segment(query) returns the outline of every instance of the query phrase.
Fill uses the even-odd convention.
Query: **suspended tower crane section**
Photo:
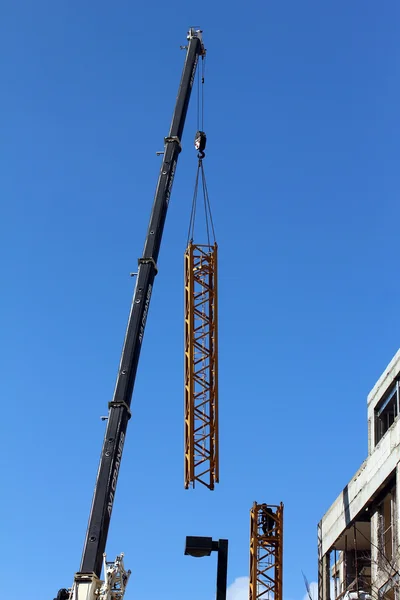
[[[185,488],[194,487],[196,482],[201,483],[211,490],[219,480],[218,449],[218,363],[217,298],[217,245],[196,245],[190,242],[185,253]]]
[[[282,579],[283,557],[283,504],[277,505],[258,504],[254,502],[250,512],[250,577],[249,600],[282,600]]]

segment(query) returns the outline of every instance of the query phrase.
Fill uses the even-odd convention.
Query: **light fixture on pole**
[[[211,537],[186,536],[185,555],[196,557],[210,556],[211,552],[215,551],[218,553],[217,564],[216,600],[226,600],[227,580],[228,554],[228,539],[219,539],[218,541],[214,541]]]

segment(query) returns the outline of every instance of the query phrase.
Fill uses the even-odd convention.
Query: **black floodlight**
[[[214,551],[218,552],[217,572],[216,600],[226,600],[227,577],[228,555],[228,540],[224,539],[219,539],[218,541],[214,541],[211,537],[187,536],[185,546],[185,555],[196,557],[210,556],[211,552]]]

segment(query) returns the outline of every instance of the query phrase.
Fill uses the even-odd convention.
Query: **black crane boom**
[[[93,574],[100,576],[121,461],[128,421],[131,415],[130,408],[141,348],[157,265],[163,230],[177,162],[181,147],[181,139],[199,56],[205,54],[200,32],[190,29],[186,56],[169,134],[165,141],[164,152],[142,258],[140,257],[136,283],[113,398],[109,405],[108,419],[83,551],[80,569],[80,574]]]

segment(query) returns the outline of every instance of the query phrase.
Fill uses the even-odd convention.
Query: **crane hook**
[[[197,131],[196,135],[195,136],[195,142],[194,140],[195,149],[198,150],[198,157],[201,161],[205,156],[205,152],[204,152],[206,145],[207,138],[205,132],[201,131]]]

